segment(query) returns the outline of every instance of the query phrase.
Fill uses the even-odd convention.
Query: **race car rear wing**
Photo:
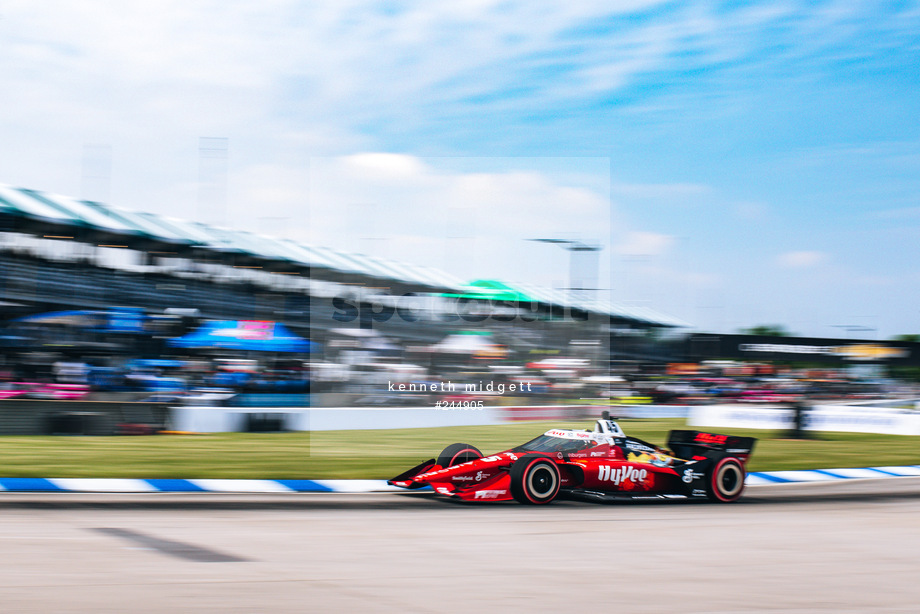
[[[709,457],[714,452],[725,454],[736,457],[745,462],[753,450],[757,438],[722,435],[691,430],[674,430],[669,433],[667,445],[678,458],[689,459],[700,455]]]

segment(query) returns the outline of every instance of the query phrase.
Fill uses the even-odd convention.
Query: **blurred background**
[[[599,405],[687,407],[712,401],[788,402],[808,398],[911,398],[919,369],[916,303],[918,141],[915,32],[920,13],[912,3],[876,9],[836,2],[682,6],[656,2],[568,7],[489,2],[439,7],[279,3],[263,10],[234,5],[112,10],[96,2],[49,12],[16,1],[5,6],[0,26],[10,58],[0,69],[9,94],[0,102],[0,182],[0,434],[314,430],[338,426],[299,409],[407,407],[439,409],[438,402],[517,408],[518,417],[580,417]],[[219,421],[187,408],[230,408]],[[462,389],[432,389],[449,380]]]
[[[181,612],[426,611],[571,611],[578,598],[649,612],[915,612],[920,416],[920,3],[837,0],[661,1],[456,0],[451,2],[168,0],[142,2],[5,0],[0,5],[0,546],[0,595],[4,611]],[[587,428],[606,410],[631,436],[662,444],[669,430],[692,428],[757,438],[746,493],[737,505],[553,503],[550,507],[451,505],[432,493],[369,493],[456,441],[494,454],[555,428]]]
[[[311,430],[308,408],[413,407],[464,409],[497,406],[516,418],[588,417],[606,405],[618,406],[620,415],[686,416],[686,406],[717,402],[793,403],[803,399],[878,399],[916,394],[920,346],[910,335],[885,342],[854,338],[873,329],[846,326],[847,338],[795,337],[780,325],[755,327],[735,333],[701,333],[689,323],[649,307],[607,300],[613,285],[598,273],[608,245],[557,236],[528,238],[520,229],[498,227],[496,248],[489,247],[488,234],[455,237],[444,260],[462,270],[470,259],[483,263],[482,278],[468,280],[424,262],[395,261],[372,252],[360,253],[23,188],[0,187],[0,216],[3,226],[0,277],[3,292],[0,369],[0,427],[6,434],[146,434],[176,432]],[[487,277],[510,240],[519,254],[550,252],[563,285],[557,288]],[[373,229],[381,241],[411,241],[415,220],[394,215],[404,227],[399,235],[386,235],[383,223]],[[469,223],[470,212],[443,217],[449,227]],[[354,427],[355,414],[342,414],[337,428]],[[207,421],[187,408],[210,408]],[[320,215],[335,218],[334,206]]]

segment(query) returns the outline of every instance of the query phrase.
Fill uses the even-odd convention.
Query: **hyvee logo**
[[[643,469],[640,470],[630,466],[626,466],[614,469],[607,465],[602,465],[598,467],[598,477],[599,481],[612,481],[615,485],[619,485],[622,481],[629,481],[635,483],[642,483],[647,477],[647,470]]]
[[[476,300],[463,297],[447,301],[438,312],[427,318],[423,316],[426,312],[410,305],[411,297],[417,297],[415,293],[407,293],[398,298],[395,305],[361,301],[348,297],[336,297],[331,300],[334,308],[333,319],[344,323],[359,320],[363,328],[371,328],[374,322],[387,322],[395,316],[406,322],[412,323],[427,319],[442,322],[452,322],[463,321],[471,323],[483,322],[489,319],[500,322],[511,322],[517,320],[528,322],[536,321],[538,315],[555,319],[570,319],[574,321],[588,321],[589,312],[575,308],[564,308],[556,306],[540,311],[538,303],[494,300]]]

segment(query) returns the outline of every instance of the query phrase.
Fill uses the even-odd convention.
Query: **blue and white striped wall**
[[[851,468],[761,472],[749,473],[746,480],[746,485],[760,485],[807,482],[822,482],[855,479],[871,479],[920,476],[920,465],[912,466],[885,466],[866,468]]]
[[[150,493],[157,492],[190,493],[206,492],[217,493],[272,493],[317,492],[358,493],[384,491],[401,489],[387,485],[385,480],[304,480],[290,479],[268,480],[244,479],[121,479],[99,478],[0,478],[0,491],[15,492],[82,492],[105,493]]]
[[[0,478],[0,491],[15,492],[79,492],[102,493],[152,493],[156,492],[189,493],[205,492],[216,493],[283,493],[306,492],[357,493],[399,491],[404,490],[387,485],[385,480],[303,480],[291,479],[269,480],[237,479],[120,479],[98,478]],[[788,471],[756,472],[748,474],[746,484],[751,485],[765,485],[791,483],[822,482],[856,479],[871,479],[920,476],[920,465],[908,466],[886,466],[866,468],[852,468]]]

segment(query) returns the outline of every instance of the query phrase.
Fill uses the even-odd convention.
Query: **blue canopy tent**
[[[219,348],[252,351],[277,352],[296,352],[307,353],[315,350],[317,344],[296,335],[282,324],[270,321],[209,321],[198,329],[181,337],[171,339],[167,342],[171,347],[204,349],[211,348]]]
[[[104,315],[102,311],[79,310],[62,311],[48,312],[20,317],[11,320],[12,323],[35,324],[42,324],[40,325],[52,324],[90,328],[99,327],[104,321]]]
[[[92,329],[98,332],[139,333],[145,332],[144,324],[147,318],[142,308],[132,307],[114,307],[107,310],[74,310],[47,312],[20,317],[9,321],[14,324],[61,325],[79,328]]]

